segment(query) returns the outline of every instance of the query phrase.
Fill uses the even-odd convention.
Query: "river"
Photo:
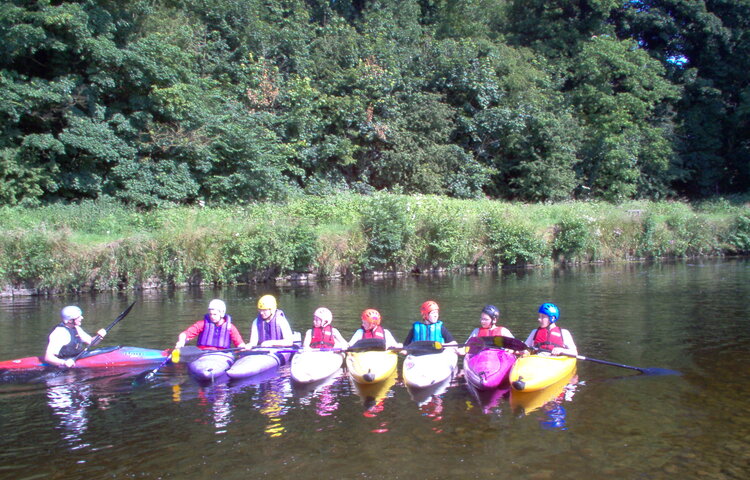
[[[344,374],[312,392],[292,385],[287,368],[237,384],[200,385],[188,375],[184,364],[166,367],[150,382],[134,385],[132,377],[145,369],[79,371],[0,383],[0,479],[127,478],[231,479],[258,478],[480,478],[579,479],[588,478],[658,479],[676,478],[745,479],[750,471],[750,385],[748,378],[750,355],[750,260],[738,259],[652,264],[625,264],[464,275],[322,283],[292,287],[258,286],[2,300],[0,304],[0,358],[8,359],[40,353],[63,305],[75,302],[84,309],[84,327],[91,333],[106,325],[132,301],[138,301],[129,316],[112,330],[103,343],[162,349],[173,345],[179,332],[204,314],[210,298],[223,298],[245,337],[260,294],[273,293],[297,331],[308,329],[314,308],[323,305],[334,311],[334,323],[349,339],[364,308],[378,308],[386,326],[402,341],[425,299],[438,301],[442,320],[461,342],[478,323],[480,308],[492,302],[502,311],[501,323],[523,340],[536,324],[536,310],[542,302],[553,301],[562,309],[559,324],[573,332],[580,354],[626,365],[672,369],[680,375],[644,375],[630,369],[578,361],[577,382],[564,387],[544,405],[522,408],[506,397],[478,400],[460,377],[434,396],[414,399],[398,379],[373,398],[363,399]]]

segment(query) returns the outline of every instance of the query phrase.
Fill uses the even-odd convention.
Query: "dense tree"
[[[9,1],[0,2],[0,204],[34,204],[109,196],[143,207],[192,202],[233,203],[282,199],[300,190],[318,194],[346,188],[364,192],[385,189],[466,197],[485,195],[534,201],[585,196],[608,199],[746,192],[750,181],[750,92],[746,78],[750,60],[750,5],[745,1],[713,0],[336,0],[145,0]]]

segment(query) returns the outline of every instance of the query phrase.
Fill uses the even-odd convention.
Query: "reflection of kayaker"
[[[44,358],[45,363],[61,367],[72,368],[75,364],[74,358],[85,349],[85,346],[92,343],[93,338],[82,329],[83,312],[78,306],[66,306],[60,311],[61,321],[52,331],[49,336]],[[101,339],[106,335],[107,331],[102,328],[96,333]]]

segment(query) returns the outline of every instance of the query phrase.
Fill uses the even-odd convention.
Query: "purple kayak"
[[[495,389],[508,384],[510,371],[515,363],[516,359],[515,355],[503,349],[495,348],[485,348],[473,354],[467,353],[464,359],[464,372],[467,382],[479,390],[488,390]]]

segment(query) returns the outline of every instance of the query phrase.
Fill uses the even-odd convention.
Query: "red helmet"
[[[428,300],[421,305],[420,311],[423,318],[427,318],[430,312],[434,311],[435,310],[439,310],[439,306],[435,301],[429,300]]]
[[[367,309],[362,312],[361,317],[362,320],[374,325],[381,325],[381,315],[377,310],[373,309]]]

